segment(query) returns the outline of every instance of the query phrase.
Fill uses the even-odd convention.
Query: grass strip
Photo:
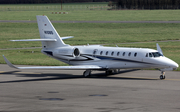
[[[68,14],[52,14],[52,12],[63,12],[62,10],[56,9],[58,10],[38,11],[0,11],[1,18],[0,19],[1,20],[36,20],[36,15],[46,15],[48,16],[50,20],[63,21],[105,21],[180,21],[180,10],[79,10],[63,11],[65,12],[68,12]]]
[[[64,40],[66,44],[75,45],[84,45],[88,43],[91,44],[99,44],[118,43],[137,42],[160,41],[167,40],[180,40],[179,36],[180,34],[179,30],[180,28],[180,24],[172,23],[166,23],[168,24],[160,23],[107,23],[53,23],[53,24],[60,35],[61,36],[75,36],[75,38]],[[8,40],[25,39],[31,39],[40,38],[39,35],[38,27],[36,23],[0,23],[1,32],[0,35],[0,49],[7,48],[13,48],[34,47],[41,47],[41,42],[11,42]]]

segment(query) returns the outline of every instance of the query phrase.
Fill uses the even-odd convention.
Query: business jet
[[[83,74],[84,77],[88,77],[91,76],[91,72],[95,70],[104,71],[108,75],[115,73],[118,73],[120,69],[147,69],[152,68],[159,69],[161,72],[160,79],[165,79],[165,71],[174,70],[176,70],[179,66],[177,63],[168,58],[164,56],[162,51],[159,45],[157,44],[156,43],[157,49],[157,50],[145,48],[137,48],[115,47],[106,47],[99,45],[93,45],[75,46],[71,46],[64,43],[63,40],[66,39],[73,38],[73,36],[64,37],[60,37],[50,21],[47,16],[39,16],[39,15],[35,17],[37,17],[37,21],[40,35],[41,39],[33,39],[13,40],[10,41],[41,41],[42,43],[42,48],[41,52],[44,54],[63,62],[68,64],[72,66],[44,66],[22,67],[18,67],[9,62],[7,58],[3,55],[4,59],[9,66],[16,69],[47,69],[70,70],[85,70]]]

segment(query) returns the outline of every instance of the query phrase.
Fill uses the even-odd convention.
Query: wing
[[[7,58],[3,55],[3,57],[5,61],[8,65],[9,66],[16,69],[51,69],[66,70],[84,70],[88,69],[93,70],[104,69],[102,67],[95,65],[87,65],[73,66],[40,66],[26,67],[18,67],[14,65],[10,62],[9,62]]]

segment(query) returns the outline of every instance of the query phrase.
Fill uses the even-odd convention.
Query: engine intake
[[[75,57],[79,57],[80,56],[80,52],[78,48],[75,48],[73,52],[73,54]]]

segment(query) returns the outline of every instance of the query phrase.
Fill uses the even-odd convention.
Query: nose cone
[[[175,67],[173,68],[177,69],[179,66],[175,61],[174,65]]]
[[[170,59],[166,57],[161,58],[162,60],[161,61],[163,64],[164,65],[168,68],[173,68],[171,69],[176,70],[179,66],[177,63]]]
[[[167,64],[175,70],[180,66],[175,62],[173,60],[169,59],[168,63],[170,64]]]

